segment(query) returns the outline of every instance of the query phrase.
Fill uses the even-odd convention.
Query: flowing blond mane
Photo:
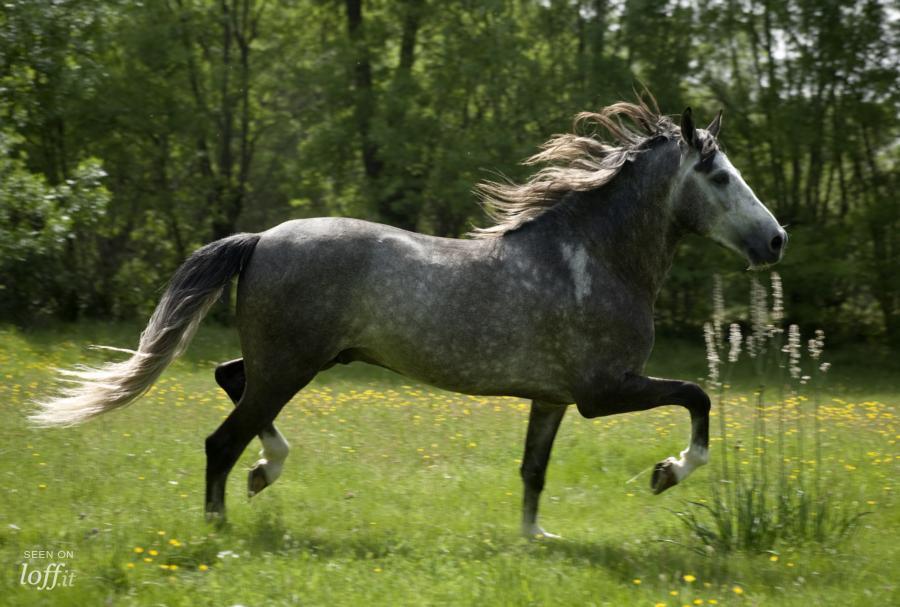
[[[556,204],[569,192],[584,192],[598,189],[610,182],[621,170],[623,166],[649,147],[648,143],[660,137],[671,139],[680,135],[680,128],[666,116],[660,114],[656,101],[651,96],[648,102],[640,97],[636,103],[620,102],[606,107],[597,112],[582,112],[575,116],[572,133],[554,135],[540,147],[540,151],[524,161],[525,165],[547,164],[523,183],[489,181],[480,183],[475,190],[487,215],[495,222],[492,226],[474,229],[469,235],[476,238],[488,238],[502,235],[541,215]],[[708,137],[698,142],[703,157],[714,152],[715,138]]]

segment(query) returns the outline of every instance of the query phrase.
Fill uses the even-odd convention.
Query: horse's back
[[[406,314],[404,302],[417,301],[424,304],[423,297],[434,295],[434,282],[446,285],[452,275],[471,274],[471,268],[462,268],[480,257],[474,250],[480,242],[439,238],[366,221],[346,218],[315,218],[285,222],[263,233],[251,258],[241,275],[238,288],[238,313],[242,344],[259,341],[260,334],[270,341],[303,343],[310,348],[329,352],[356,345],[353,338],[368,333],[374,323],[383,326]]]

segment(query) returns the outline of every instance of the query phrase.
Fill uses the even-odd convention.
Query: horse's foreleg
[[[537,515],[539,499],[544,486],[546,471],[551,451],[556,434],[567,407],[563,405],[550,404],[539,401],[532,401],[526,439],[525,450],[520,470],[524,485],[524,491],[522,525],[522,535],[528,538],[543,537],[558,537],[543,530],[537,523]]]
[[[658,406],[674,404],[683,406],[690,411],[692,426],[692,434],[689,446],[681,452],[679,458],[670,457],[656,464],[651,479],[651,488],[656,495],[682,481],[698,467],[708,463],[710,399],[698,385],[691,382],[627,375],[621,381],[600,391],[601,392],[578,402],[579,411],[586,417],[595,417],[650,409]]]
[[[248,496],[252,497],[274,482],[280,475],[283,467],[283,463],[289,453],[289,444],[273,423],[268,423],[258,435],[264,448],[260,451],[260,458],[248,472]],[[217,382],[224,390],[235,405],[239,402],[245,388],[246,382],[243,359],[237,359],[219,365],[215,371],[215,377]]]

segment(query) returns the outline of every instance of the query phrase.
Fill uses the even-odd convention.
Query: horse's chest
[[[573,315],[567,332],[572,345],[573,364],[586,373],[602,367],[607,368],[614,372],[640,372],[652,351],[654,336],[652,312],[644,302],[623,299],[584,309]]]

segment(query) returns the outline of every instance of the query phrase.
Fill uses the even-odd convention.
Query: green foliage
[[[90,159],[83,161],[72,173],[71,178],[55,186],[49,185],[43,177],[29,172],[22,160],[10,155],[14,136],[0,131],[0,274],[4,277],[0,287],[0,314],[21,319],[43,314],[66,313],[69,306],[82,306],[90,303],[83,298],[94,291],[86,282],[93,278],[91,270],[99,266],[95,239],[103,233],[103,218],[109,199],[109,193],[101,183],[105,175],[98,160]]]
[[[92,238],[101,254],[72,269],[93,293],[87,306],[50,306],[57,314],[132,317],[150,308],[164,280],[194,247],[235,230],[261,230],[289,218],[341,214],[377,220],[441,235],[458,236],[484,220],[471,192],[476,182],[501,175],[520,180],[532,169],[518,164],[552,134],[569,128],[573,114],[627,98],[643,83],[656,95],[663,110],[674,115],[690,103],[701,116],[725,108],[722,144],[762,200],[788,225],[792,240],[783,266],[793,318],[806,327],[828,325],[831,337],[844,341],[884,337],[900,340],[900,202],[897,197],[900,108],[897,52],[900,22],[884,0],[685,3],[672,0],[633,0],[622,3],[589,0],[444,2],[430,0],[266,3],[259,0],[135,2],[7,1],[0,15],[0,118],[12,140],[10,153],[52,187],[67,182],[88,158],[101,160],[110,197],[100,233]],[[701,325],[707,305],[699,295],[710,271],[719,271],[735,289],[740,262],[708,242],[687,243],[657,306],[661,329],[688,334]],[[43,299],[29,282],[16,291],[25,300]]]

